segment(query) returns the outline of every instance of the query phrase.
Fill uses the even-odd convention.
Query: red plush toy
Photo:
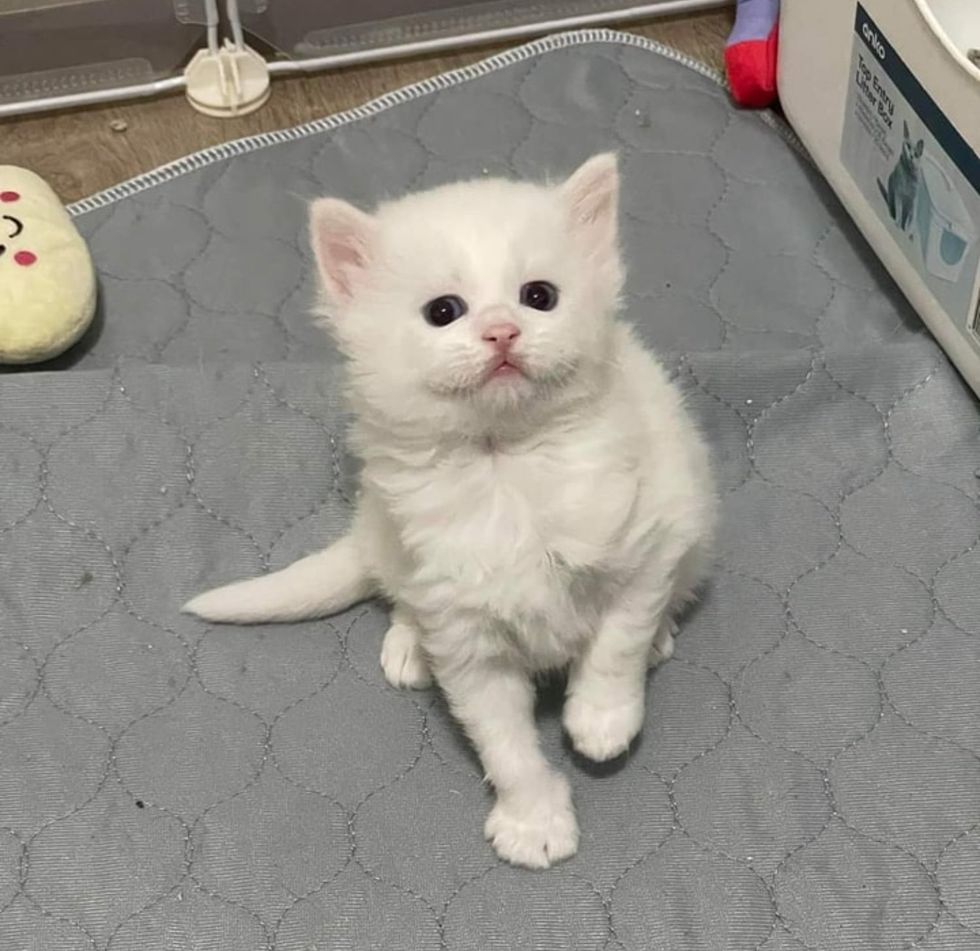
[[[769,106],[776,98],[776,71],[778,36],[779,0],[738,0],[735,25],[726,45],[725,62],[732,96],[739,105],[759,108]]]

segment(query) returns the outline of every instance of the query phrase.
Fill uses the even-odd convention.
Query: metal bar
[[[226,11],[232,33],[233,41],[237,49],[241,49],[245,46],[245,42],[243,32],[239,10],[238,0],[226,0]]]
[[[11,116],[111,102],[115,101],[150,97],[160,94],[183,89],[185,85],[184,76],[176,76],[143,84],[68,94],[0,104],[0,118]]]
[[[205,12],[205,20],[208,50],[213,54],[218,53],[219,43],[219,14],[217,0],[205,0],[204,4]]]

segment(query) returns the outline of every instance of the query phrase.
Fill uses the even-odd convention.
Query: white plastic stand
[[[220,118],[246,115],[262,107],[270,96],[270,82],[268,64],[257,52],[245,45],[237,46],[226,38],[223,46],[214,51],[207,49],[200,50],[185,68],[186,94],[191,105],[201,113]]]

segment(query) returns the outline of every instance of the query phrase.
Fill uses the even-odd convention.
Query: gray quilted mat
[[[76,207],[101,273],[103,311],[96,330],[61,368],[0,376],[0,951],[369,951],[802,951],[976,951],[980,946],[980,623],[977,404],[869,256],[806,161],[759,115],[734,113],[716,82],[634,39],[590,32],[536,44],[477,69],[405,92],[358,114],[201,156]],[[354,469],[344,450],[334,350],[309,324],[312,266],[304,238],[304,199],[326,192],[364,201],[465,175],[563,173],[598,148],[622,152],[629,316],[674,369],[711,439],[725,502],[718,571],[704,601],[686,620],[675,659],[650,677],[648,723],[633,756],[596,770],[572,757],[559,731],[560,686],[542,691],[541,729],[550,755],[571,776],[584,833],[578,857],[544,874],[502,866],[480,836],[490,798],[471,754],[435,692],[404,694],[385,687],[377,662],[385,615],[373,604],[329,621],[252,629],[208,627],[175,611],[186,597],[216,583],[284,564],[340,532],[350,515]]]

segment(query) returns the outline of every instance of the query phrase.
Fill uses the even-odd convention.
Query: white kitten
[[[350,396],[356,416],[352,444],[364,463],[357,513],[349,536],[279,572],[205,593],[185,609],[211,621],[249,622],[320,617],[380,592],[394,605],[380,660],[388,680],[396,686],[424,687],[435,677],[473,742],[498,796],[484,830],[499,855],[516,864],[543,868],[576,852],[579,835],[567,780],[543,758],[533,719],[535,673],[560,667],[570,670],[563,722],[576,750],[595,761],[624,753],[642,726],[647,663],[672,653],[672,616],[703,580],[715,510],[707,451],[661,367],[614,315],[623,278],[617,239],[618,174],[614,155],[599,155],[557,187],[489,180],[447,186],[382,205],[372,216],[334,198],[312,206],[311,233],[333,331],[348,359]]]

